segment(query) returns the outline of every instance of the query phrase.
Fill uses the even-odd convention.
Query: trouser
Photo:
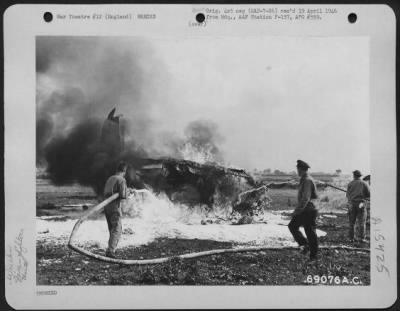
[[[310,258],[314,258],[318,251],[318,240],[316,232],[316,219],[319,212],[315,209],[311,209],[309,210],[304,210],[301,214],[293,216],[293,217],[288,226],[290,231],[292,234],[295,240],[300,246],[304,246],[308,245],[310,249]],[[307,240],[298,229],[303,225],[307,238]]]
[[[353,203],[349,204],[348,214],[349,218],[349,237],[350,239],[354,239],[355,231],[355,226],[357,222],[358,231],[357,229],[357,235],[359,239],[365,239],[366,231],[367,209],[365,205],[361,208],[360,209],[359,205],[361,202],[355,202],[357,203]]]
[[[121,220],[122,216],[120,207],[118,202],[117,202],[113,204],[112,203],[105,207],[105,216],[107,221],[109,232],[109,239],[107,252],[114,253],[120,239],[122,232],[122,224]]]

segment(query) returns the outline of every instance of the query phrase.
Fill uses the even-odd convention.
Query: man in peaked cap
[[[313,261],[317,259],[318,245],[318,241],[316,233],[316,219],[318,213],[315,200],[318,198],[316,185],[312,177],[308,175],[308,170],[310,167],[307,163],[301,160],[297,160],[297,171],[300,178],[300,182],[298,192],[298,202],[292,216],[292,219],[288,225],[289,229],[295,240],[299,245],[302,253],[305,254],[310,250],[310,261]],[[299,231],[299,227],[303,226],[306,234],[307,238]]]
[[[354,170],[353,173],[353,180],[349,184],[347,188],[346,196],[348,201],[348,213],[350,226],[349,227],[349,237],[350,241],[354,241],[355,227],[356,221],[358,224],[358,236],[356,240],[361,240],[359,241],[365,242],[366,227],[367,213],[366,201],[368,201],[370,197],[370,190],[368,185],[365,181],[361,180],[362,173],[358,170]]]

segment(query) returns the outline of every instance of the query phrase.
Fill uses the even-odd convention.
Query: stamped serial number
[[[305,281],[305,283],[310,284],[325,284],[346,285],[361,285],[363,284],[361,280],[357,277],[352,277],[348,278],[344,276],[340,277],[341,276],[325,275],[308,275]]]
[[[39,291],[40,290],[36,291],[36,293],[38,296],[45,295],[57,295],[57,291],[55,290]]]

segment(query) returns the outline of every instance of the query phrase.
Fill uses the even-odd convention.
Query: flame
[[[196,206],[192,208],[184,204],[172,203],[165,193],[157,194],[147,190],[142,192],[135,191],[135,193],[126,200],[123,205],[123,211],[127,216],[140,219],[144,222],[165,224],[179,222],[177,223],[190,224],[200,223],[201,219],[206,216],[206,208],[201,206]]]
[[[195,145],[189,142],[184,142],[178,149],[183,158],[183,159],[193,161],[202,164],[209,162],[217,162],[217,160],[214,155],[213,151],[213,147],[211,144]]]

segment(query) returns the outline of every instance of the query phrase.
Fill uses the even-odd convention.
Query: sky
[[[369,143],[369,47],[367,38],[278,37],[255,37],[248,38],[187,39],[183,40],[155,42],[156,50],[172,78],[169,94],[172,104],[167,106],[172,116],[166,126],[172,128],[183,127],[186,119],[208,119],[216,121],[225,140],[223,147],[226,161],[248,169],[276,168],[288,171],[294,170],[297,158],[308,162],[314,171],[334,171],[338,169],[348,172],[358,169],[366,172],[370,170]]]
[[[207,38],[203,37],[167,38],[95,38],[80,40],[76,50],[73,38],[65,39],[49,38],[38,43],[39,55],[50,55],[47,60],[51,66],[44,62],[38,72],[38,107],[48,111],[50,95],[74,89],[72,100],[77,96],[84,99],[96,94],[85,113],[101,108],[96,113],[106,116],[107,110],[115,104],[125,117],[137,123],[144,124],[143,137],[152,137],[152,144],[166,133],[181,135],[188,123],[198,120],[206,120],[215,123],[222,140],[218,143],[226,164],[251,170],[268,168],[289,171],[295,170],[296,160],[301,159],[309,163],[312,171],[334,172],[337,168],[346,173],[358,169],[366,174],[370,171],[369,94],[369,43],[366,37],[277,37],[253,36],[244,38],[236,37]],[[68,40],[68,44],[61,44],[58,53],[54,47],[57,40]],[[110,106],[98,104],[104,97]],[[41,52],[40,46],[47,47],[47,52]],[[143,139],[142,144],[150,144],[148,139]],[[115,55],[119,59],[115,62],[110,55]],[[127,103],[140,101],[140,105]],[[119,98],[111,104],[116,94]]]

